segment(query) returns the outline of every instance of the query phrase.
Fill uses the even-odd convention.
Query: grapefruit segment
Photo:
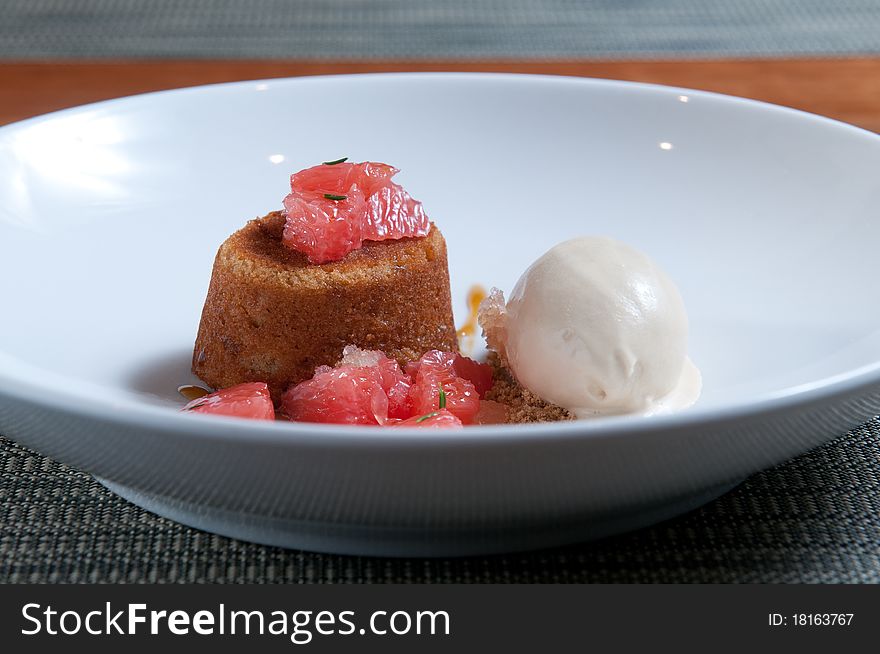
[[[363,229],[363,239],[377,241],[427,235],[430,229],[429,220],[421,204],[414,200],[399,184],[391,183],[378,189],[367,197],[367,209]]]
[[[260,382],[248,382],[217,391],[191,401],[183,407],[182,411],[239,417],[252,419],[273,420],[276,416],[267,384]]]
[[[388,397],[382,387],[380,374],[377,368],[370,366],[347,366],[318,372],[313,378],[291,387],[283,394],[281,406],[285,414],[293,421],[325,423],[373,425],[383,424],[388,416]]]
[[[284,200],[285,213],[287,217],[282,236],[282,243],[286,246],[305,253],[311,263],[322,263],[341,259],[363,241],[363,226],[361,221],[351,218],[364,212],[366,206],[362,195],[358,192],[353,192],[346,195],[338,195],[344,200],[328,200],[321,197],[312,201],[290,194]]]
[[[406,418],[410,416],[407,403],[410,380],[402,371],[396,361],[388,358],[382,352],[365,350],[349,344],[343,351],[343,356],[336,367],[320,366],[314,377],[288,389],[282,397],[282,409],[291,420],[342,424],[364,424],[381,425],[392,419]]]
[[[304,253],[311,263],[319,264],[341,259],[350,252],[361,247],[364,240],[380,240],[425,236],[430,230],[430,223],[421,203],[415,200],[399,185],[390,180],[399,170],[387,164],[376,162],[323,164],[297,172],[290,177],[291,192],[283,200],[286,221],[282,241],[286,246]]]
[[[507,406],[501,403],[490,400],[481,400],[479,410],[474,419],[474,423],[482,425],[497,424],[506,424],[508,417],[508,410]]]
[[[449,411],[444,409],[439,409],[424,415],[416,416],[396,423],[392,426],[399,427],[438,428],[459,428],[463,426],[462,421],[455,415]]]
[[[465,424],[471,424],[479,408],[479,396],[473,383],[456,375],[454,367],[456,354],[434,350],[425,353],[418,361],[407,364],[407,371],[413,379],[413,384],[410,389],[410,405],[414,415],[424,415],[437,409],[446,408]],[[441,403],[441,388],[443,392],[443,400]]]
[[[491,366],[487,364],[478,362],[470,358],[456,353],[453,362],[453,369],[456,375],[469,381],[473,384],[480,397],[484,397],[485,393],[493,387],[493,374]]]

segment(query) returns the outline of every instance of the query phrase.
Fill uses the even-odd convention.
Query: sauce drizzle
[[[477,317],[480,304],[486,297],[486,291],[481,285],[474,285],[470,287],[467,296],[468,316],[465,322],[457,331],[460,348],[466,352],[470,352],[473,350],[475,337],[477,332],[478,324]]]
[[[178,391],[188,402],[210,394],[209,390],[200,386],[186,384],[178,387]]]

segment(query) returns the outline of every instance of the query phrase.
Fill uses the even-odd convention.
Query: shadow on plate
[[[151,401],[159,400],[164,404],[173,403],[178,406],[182,405],[183,399],[177,390],[179,386],[186,384],[207,385],[191,372],[192,348],[173,351],[161,356],[155,357],[143,366],[134,370],[127,380],[126,389],[144,395]]]

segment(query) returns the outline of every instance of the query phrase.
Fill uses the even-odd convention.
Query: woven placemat
[[[150,0],[4,0],[0,5],[0,57],[17,58],[62,57],[171,57],[339,59],[377,58],[438,59],[463,58],[622,58],[865,54],[880,52],[880,4],[875,0],[737,0],[627,0],[385,0],[376,3],[359,0]]]
[[[438,559],[390,559],[328,555],[258,545],[209,534],[155,516],[110,493],[87,475],[0,438],[0,582],[384,583],[635,582],[775,582],[880,583],[880,421],[874,420],[825,446],[778,467],[756,474],[730,493],[686,515],[639,531],[594,542],[549,550],[485,557]]]

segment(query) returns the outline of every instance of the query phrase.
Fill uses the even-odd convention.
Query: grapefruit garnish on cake
[[[430,230],[430,223],[421,203],[413,199],[402,187],[390,180],[400,171],[387,164],[374,162],[348,163],[343,159],[305,169],[291,176],[291,192],[283,200],[286,219],[282,241],[286,245],[305,254],[310,263],[317,264],[339,260],[353,250],[360,248],[364,240],[379,241],[426,236]]]

